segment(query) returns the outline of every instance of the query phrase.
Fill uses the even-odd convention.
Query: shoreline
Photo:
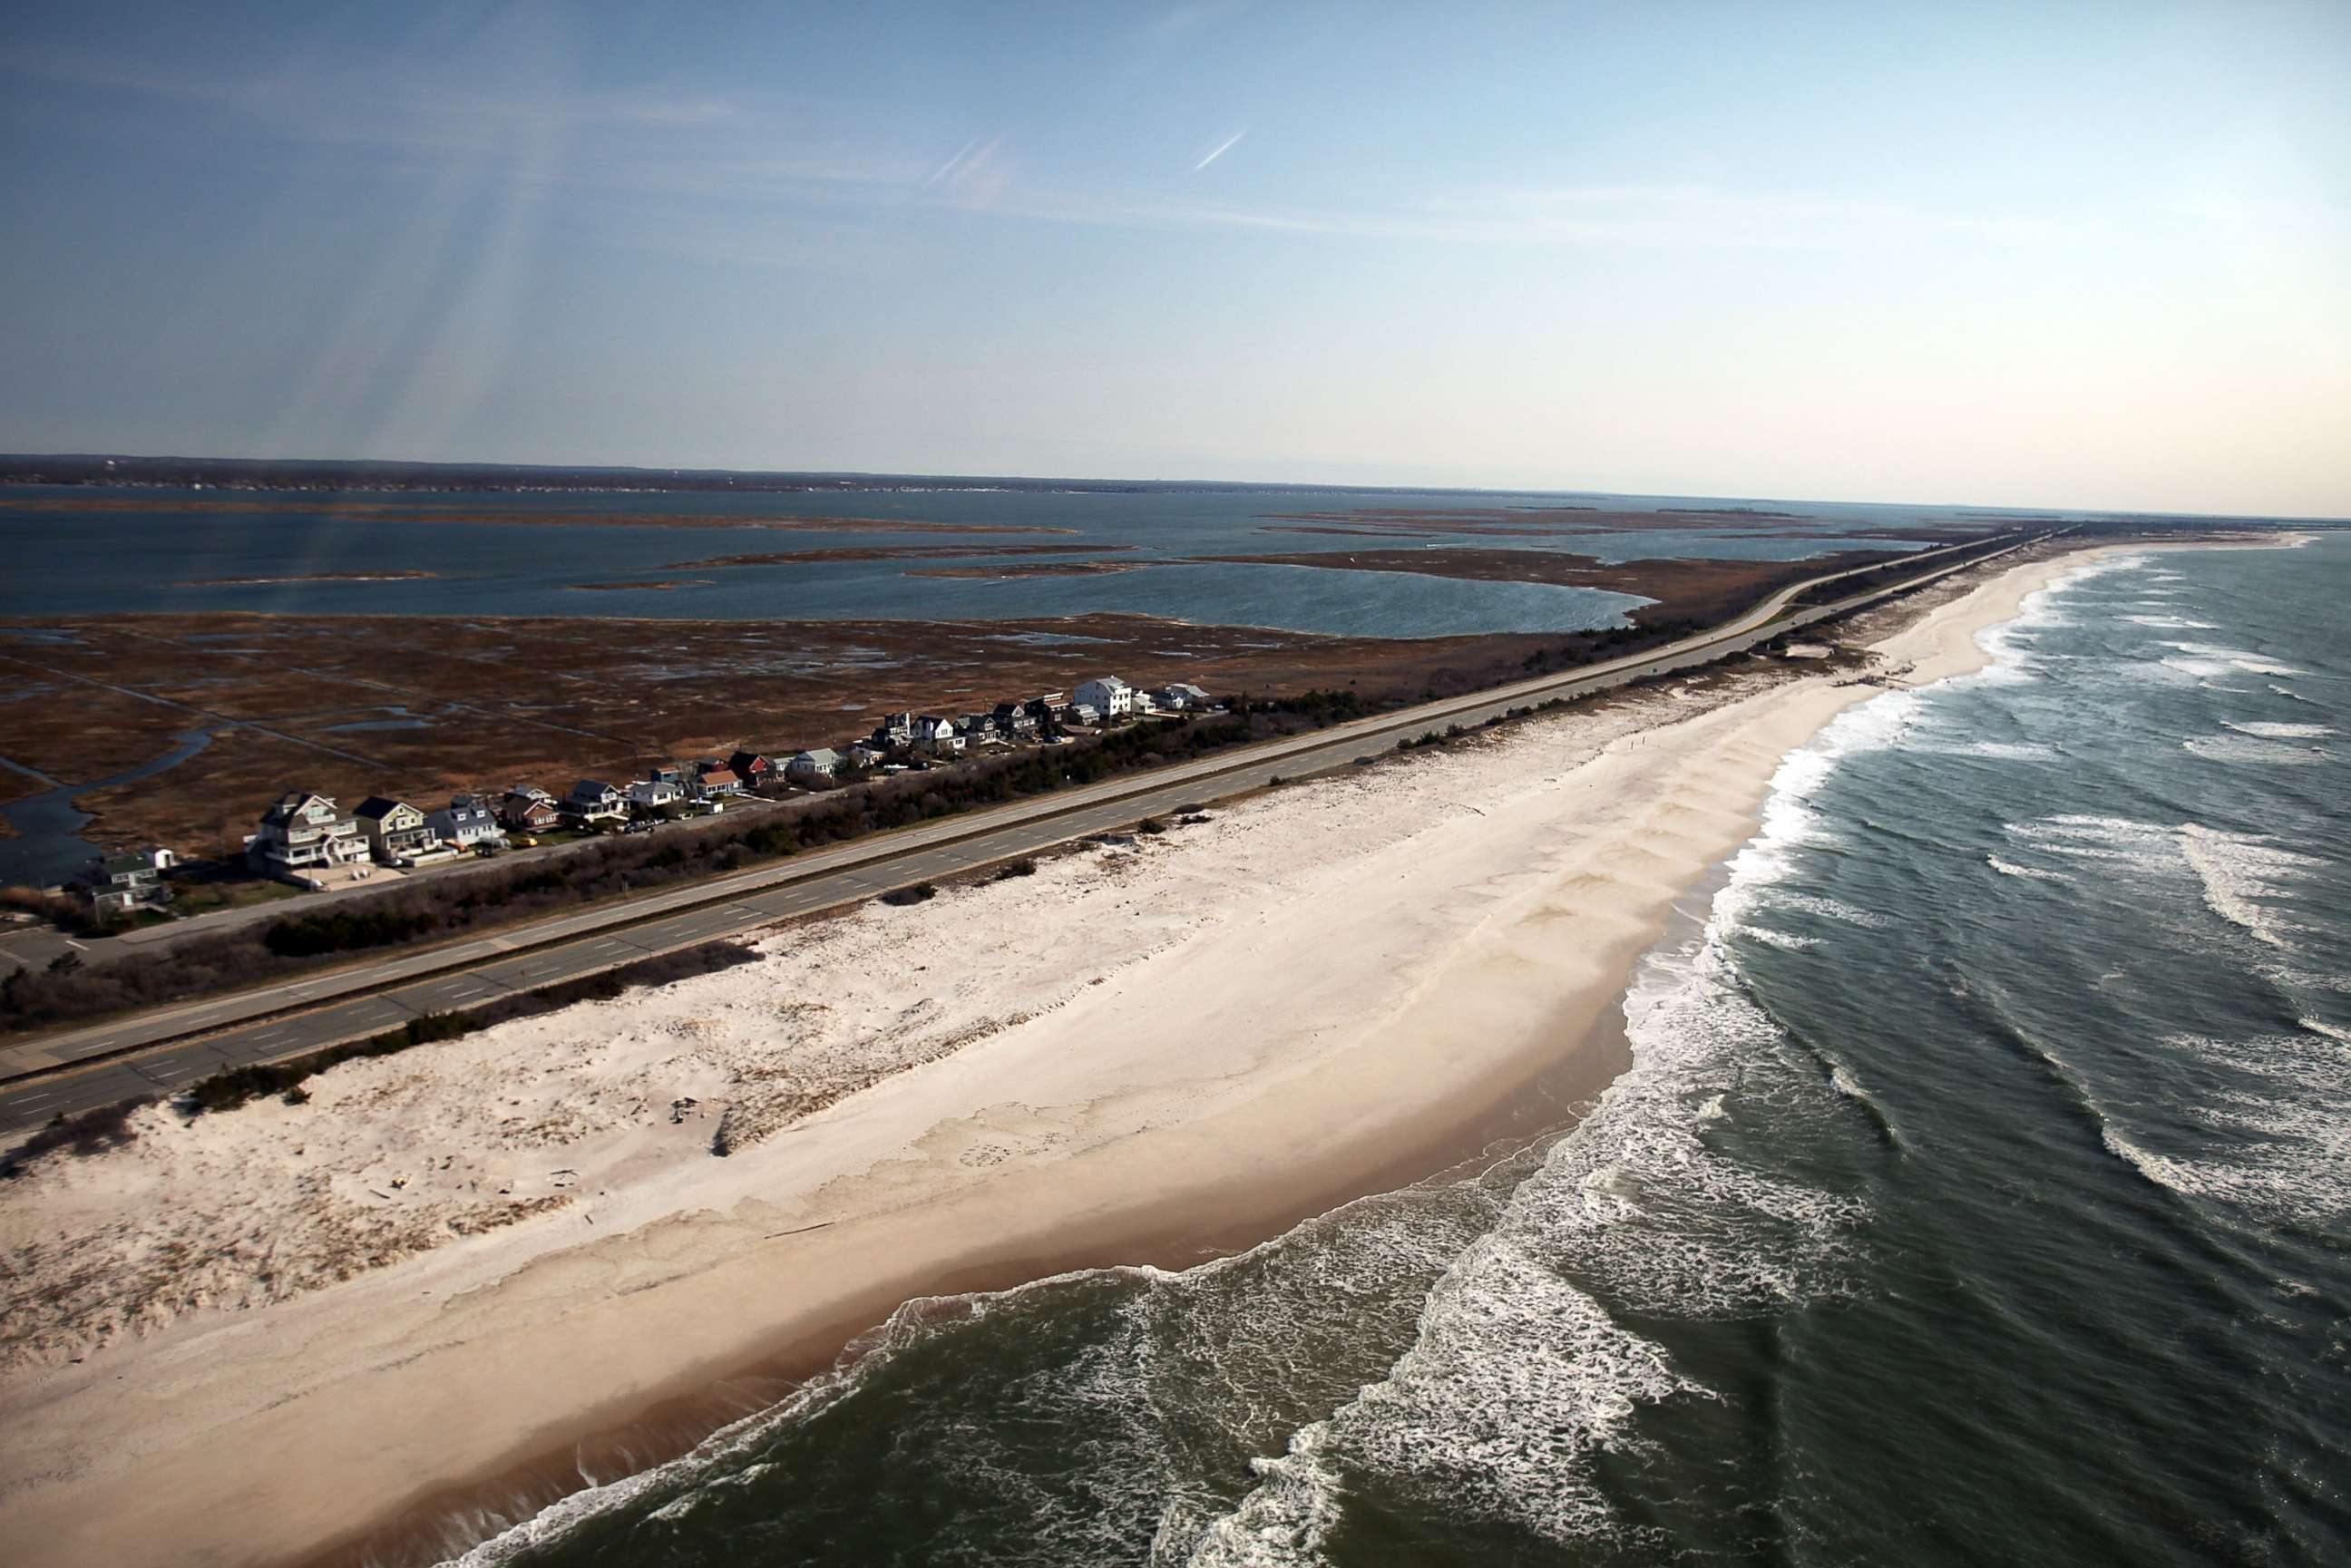
[[[1553,1074],[1586,1100],[1623,1064],[1604,1047],[1629,977],[1689,891],[1748,839],[1780,758],[1876,687],[1835,687],[1816,677],[1791,680],[1695,716],[1635,727],[1573,768],[1332,872],[1305,894],[1170,946],[989,1038],[872,1084],[731,1160],[734,1203],[655,1209],[603,1239],[500,1261],[502,1232],[429,1252],[270,1308],[197,1319],[93,1355],[89,1372],[53,1369],[10,1377],[12,1481],[0,1512],[28,1562],[284,1561],[423,1538],[419,1518],[549,1466],[550,1456],[709,1392],[748,1366],[764,1378],[821,1361],[908,1298],[1011,1284],[1074,1268],[1149,1260],[1175,1267],[1263,1241],[1302,1218],[1457,1163]],[[1983,665],[1975,632],[2014,615],[2024,596],[2103,551],[2043,557],[1970,585],[1876,645],[1923,685]],[[77,1437],[57,1469],[22,1462],[61,1426]],[[569,1392],[583,1363],[611,1393],[591,1401]],[[1301,974],[1303,954],[1332,955],[1329,974]],[[758,1330],[742,1324],[744,1300],[766,1302]]]

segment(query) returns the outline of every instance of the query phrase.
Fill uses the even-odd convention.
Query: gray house
[[[491,806],[481,797],[466,794],[454,796],[447,806],[426,814],[425,823],[444,843],[461,849],[473,849],[480,845],[503,846],[506,833]]]
[[[139,909],[159,907],[171,900],[171,891],[162,882],[162,873],[177,864],[177,858],[169,849],[154,848],[94,859],[84,879],[95,911],[101,915],[126,915]]]

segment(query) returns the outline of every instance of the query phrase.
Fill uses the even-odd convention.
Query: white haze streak
[[[1204,156],[1195,166],[1195,172],[1201,172],[1215,162],[1239,142],[1248,133],[1244,129],[1218,145]]]

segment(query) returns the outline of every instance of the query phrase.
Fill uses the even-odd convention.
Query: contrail
[[[925,188],[935,184],[966,161],[980,144],[979,138],[973,138],[956,155],[942,165],[922,183]]]
[[[1195,167],[1195,172],[1202,171],[1216,162],[1240,141],[1247,133],[1245,129],[1218,145],[1199,161]]]

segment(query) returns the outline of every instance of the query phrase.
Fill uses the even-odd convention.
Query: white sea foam
[[[1976,740],[1923,747],[1917,749],[1937,755],[1978,757],[2006,760],[2037,760],[2053,758],[2059,755],[2055,747],[2048,743]]]
[[[2008,861],[1996,854],[1987,854],[1986,859],[1991,867],[2004,875],[2027,879],[2057,882],[2067,882],[2073,879],[2058,871],[2029,867]]]
[[[2213,913],[2273,947],[2291,948],[2285,932],[2295,930],[2270,904],[2284,896],[2287,881],[2325,862],[2280,847],[2266,836],[2231,832],[2189,822],[2179,829],[2179,841],[2184,858],[2201,883],[2205,903]]]
[[[2151,628],[2171,630],[2218,630],[2215,624],[2170,614],[2133,614],[2122,617],[2126,622]]]
[[[1817,1071],[1740,988],[1724,936],[1740,930],[1779,946],[1792,939],[1749,918],[1790,907],[1852,925],[1875,923],[1867,913],[1787,888],[1798,847],[1820,841],[1819,821],[1805,804],[1844,756],[1896,743],[1917,715],[1916,696],[1899,693],[1851,710],[1780,767],[1759,834],[1734,859],[1702,933],[1680,948],[1650,954],[1624,1004],[1634,1063],[1510,1197],[1495,1228],[1460,1257],[1429,1294],[1416,1343],[1387,1375],[1329,1416],[1295,1433],[1281,1458],[1259,1461],[1253,1491],[1200,1537],[1195,1564],[1285,1564],[1318,1562],[1346,1478],[1370,1476],[1387,1492],[1441,1496],[1450,1513],[1500,1521],[1557,1542],[1617,1540],[1627,1529],[1594,1480],[1593,1456],[1633,1440],[1633,1420],[1646,1404],[1714,1396],[1669,1364],[1660,1348],[1615,1321],[1608,1303],[1649,1315],[1701,1316],[1747,1312],[1835,1290],[1836,1263],[1865,1211],[1858,1200],[1784,1179],[1714,1147],[1708,1130],[1738,1114],[1733,1102],[1768,1101],[1777,1124],[1809,1119],[1850,1127],[1837,1102],[1861,1092],[1848,1075],[1825,1094]]]
[[[2320,738],[2337,733],[2332,727],[2315,723],[2248,722],[2223,721],[2228,727],[2246,735],[2273,739]]]
[[[2231,765],[2269,766],[2310,766],[2324,760],[2330,755],[2325,748],[2245,735],[2214,735],[2189,738],[2180,743],[2183,749],[2207,760]]]
[[[2185,668],[2210,669],[2220,673],[2237,672],[2287,677],[2308,673],[2296,667],[2281,664],[2252,651],[2208,643],[2173,641],[2161,644],[2187,657],[2181,661],[2165,661]]]
[[[1990,685],[2023,684],[2039,679],[2047,663],[2036,652],[2040,632],[2072,623],[2060,602],[2070,590],[2095,578],[2143,565],[2147,557],[2126,554],[2093,561],[2061,573],[2043,587],[2024,596],[2014,617],[1979,631],[1974,641],[1991,657],[1988,665],[1971,674],[1956,678],[1950,685]]]
[[[1737,928],[1740,935],[1783,950],[1799,951],[1813,949],[1822,946],[1822,938],[1793,935],[1758,925],[1743,925]]]
[[[2043,852],[2075,859],[2122,862],[2150,870],[2177,862],[2177,831],[2168,826],[2117,817],[2074,814],[2058,816],[2032,822],[2002,824],[2004,832]]]
[[[2186,1124],[2166,1139],[2185,1146],[2171,1154],[2154,1150],[2107,1123],[2102,1134],[2106,1146],[2153,1182],[2185,1196],[2237,1206],[2268,1218],[2316,1225],[2332,1223],[2351,1208],[2351,1058],[2346,1032],[2324,1027],[2307,1033],[2259,1035],[2239,1039],[2183,1035],[2165,1040],[2166,1053],[2197,1061],[2235,1085],[2174,1107]]]
[[[2298,1026],[2306,1030],[2347,1045],[2351,1045],[2351,1029],[2346,1029],[2308,1017],[2303,1017],[2297,1019]]]

